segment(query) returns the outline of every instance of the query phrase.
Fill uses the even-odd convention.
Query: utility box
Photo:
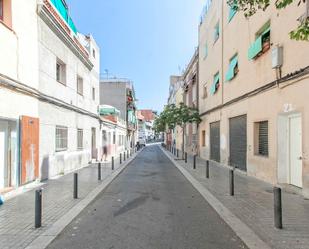
[[[273,69],[281,67],[283,64],[283,47],[281,46],[277,46],[272,49],[272,67]]]

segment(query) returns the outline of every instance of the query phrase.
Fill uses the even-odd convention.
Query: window
[[[115,146],[116,142],[116,134],[117,133],[113,132],[113,143]]]
[[[196,104],[197,96],[197,85],[195,82],[192,87],[192,100],[193,104]]]
[[[77,93],[81,95],[83,95],[83,78],[82,78],[79,76],[77,76]]]
[[[206,145],[206,132],[204,129],[202,132],[202,137],[201,141],[202,143],[202,147],[205,147]]]
[[[237,12],[237,6],[235,2],[233,5],[229,5],[229,11],[228,22],[230,22],[233,18]]]
[[[206,83],[203,87],[203,97],[202,95],[203,99],[206,99],[208,95],[208,90],[207,85]]]
[[[61,83],[65,85],[66,83],[66,66],[61,60],[57,59],[56,66],[56,80]]]
[[[95,49],[92,50],[93,58],[97,57],[96,56],[96,52]]]
[[[192,134],[197,134],[197,123],[192,123]]]
[[[83,131],[82,129],[78,129],[77,132],[77,149],[83,149]]]
[[[211,94],[214,95],[217,91],[219,89],[220,83],[220,79],[219,72],[217,72],[214,76],[214,80],[210,90]]]
[[[0,20],[4,21],[3,20],[3,0],[0,0]]]
[[[254,43],[249,47],[248,54],[248,59],[251,60],[258,58],[260,56],[266,52],[270,49],[270,36],[271,32],[270,28],[270,24],[268,21],[268,23],[264,25],[262,29],[256,34],[256,39]]]
[[[263,122],[259,122],[255,123],[255,154],[257,155],[266,156],[266,158],[269,154],[268,145],[268,121],[261,121]]]
[[[92,89],[92,99],[95,100],[95,95],[96,95],[94,86]]]
[[[208,45],[206,41],[204,49],[204,60],[207,58],[208,54]]]
[[[68,146],[68,127],[56,126],[56,151],[63,151],[67,150]]]
[[[231,81],[237,74],[239,70],[238,69],[238,56],[237,54],[231,58],[229,65],[228,72],[226,74],[226,81]]]
[[[215,25],[214,30],[214,43],[219,39],[220,33],[219,22]]]

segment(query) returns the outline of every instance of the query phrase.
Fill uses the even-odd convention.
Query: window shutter
[[[264,121],[259,123],[259,154],[264,156],[268,156],[269,153],[268,148],[268,121]]]
[[[262,50],[262,36],[259,36],[255,42],[251,45],[248,51],[248,59],[251,60],[255,58]]]
[[[235,77],[235,67],[237,66],[238,62],[238,57],[236,56],[234,56],[230,62],[228,72],[226,74],[226,81],[230,81],[231,80]]]

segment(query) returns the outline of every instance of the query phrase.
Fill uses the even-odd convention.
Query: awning
[[[235,76],[235,67],[237,66],[238,62],[238,56],[234,56],[230,62],[228,72],[226,74],[226,81],[228,81],[232,80]]]
[[[262,50],[263,44],[263,37],[270,32],[270,27],[268,27],[255,41],[250,47],[248,51],[248,59],[251,60],[255,58]]]
[[[99,106],[99,114],[102,115],[119,115],[120,113],[120,111],[119,110],[112,106],[106,105],[103,105]]]
[[[219,87],[220,77],[219,78],[219,73],[217,73],[214,77],[214,81],[210,89],[210,93],[213,95],[215,94]]]

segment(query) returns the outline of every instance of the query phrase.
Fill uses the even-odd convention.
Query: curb
[[[206,188],[199,182],[184,168],[175,161],[164,149],[160,147],[162,151],[169,159],[174,165],[184,176],[203,197],[214,209],[219,215],[230,227],[236,234],[249,248],[254,249],[270,249],[272,248],[268,245],[257,236],[255,232],[251,229],[237,217],[227,208]]]
[[[63,216],[53,224],[43,233],[31,242],[25,249],[43,249],[47,247],[73,220],[75,218],[97,197],[100,193],[108,187],[117,176],[121,174],[124,169],[134,160],[139,153],[143,151],[143,149],[134,155],[121,166],[117,169],[110,175],[105,178],[100,185],[95,188],[83,199],[69,211]]]

